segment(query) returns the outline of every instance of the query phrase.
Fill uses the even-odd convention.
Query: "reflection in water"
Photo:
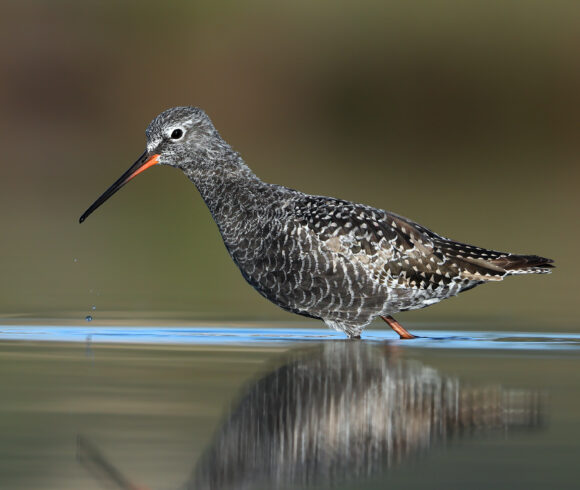
[[[116,466],[112,464],[94,444],[84,436],[80,435],[77,438],[77,459],[93,476],[104,488],[113,488],[121,490],[148,490],[147,487],[142,487],[135,484],[124,475]]]
[[[397,359],[393,352],[361,342],[328,342],[319,349],[294,355],[291,361],[259,380],[248,389],[216,435],[210,447],[202,458],[186,488],[222,489],[267,488],[333,484],[345,479],[360,479],[374,474],[413,455],[426,451],[435,444],[457,434],[471,434],[494,428],[533,427],[539,423],[539,395],[530,391],[506,389],[497,386],[477,388],[462,385],[456,378],[444,376],[437,371],[420,363]]]

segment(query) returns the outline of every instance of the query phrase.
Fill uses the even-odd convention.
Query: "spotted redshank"
[[[180,168],[196,186],[215,220],[227,249],[243,276],[260,294],[287,311],[322,320],[330,327],[344,332],[351,338],[359,338],[364,327],[379,316],[404,339],[415,338],[392,317],[394,313],[426,307],[483,283],[499,281],[509,275],[550,272],[552,260],[534,255],[519,255],[485,249],[447,239],[408,219],[390,212],[335,198],[305,194],[296,190],[263,182],[252,172],[242,159],[219,134],[203,110],[193,107],[176,107],[160,113],[146,129],[147,149],[131,167],[91,205],[80,219],[81,223],[98,207],[134,177],[154,165],[167,165]]]

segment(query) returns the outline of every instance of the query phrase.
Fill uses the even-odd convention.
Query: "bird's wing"
[[[510,254],[487,250],[449,240],[406,218],[389,212],[358,204],[326,198],[313,199],[309,200],[298,214],[301,226],[318,239],[323,247],[348,260],[365,264],[371,272],[373,278],[381,283],[389,283],[392,287],[435,288],[457,283],[467,288],[476,282],[501,280],[507,273],[500,261]]]
[[[403,264],[409,256],[415,263],[410,267],[422,277],[430,282],[445,285],[453,281],[462,283],[468,287],[472,281],[499,281],[506,275],[506,270],[495,260],[508,256],[505,253],[489,250],[461,243],[445,238],[410,220],[392,213],[386,213],[390,226],[399,232],[396,242],[401,242],[403,250]]]

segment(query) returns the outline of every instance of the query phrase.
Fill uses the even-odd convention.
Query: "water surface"
[[[580,450],[580,364],[578,335],[505,332],[416,332],[425,337],[412,342],[396,340],[392,332],[371,330],[364,341],[345,341],[336,333],[323,329],[178,327],[0,326],[0,433],[0,488],[102,488],[93,465],[77,463],[78,434],[132,481],[156,489],[185,488],[452,488],[576,488],[579,475],[577,461]]]
[[[29,340],[38,341],[120,343],[159,344],[220,344],[225,345],[286,343],[305,342],[328,340],[345,340],[345,335],[341,332],[333,331],[326,328],[317,328],[281,327],[269,325],[254,327],[197,326],[181,327],[124,326],[46,326],[0,325],[0,340]],[[410,344],[406,341],[402,341],[409,347],[474,349],[573,350],[580,350],[580,335],[567,333],[548,333],[536,332],[431,330],[425,331],[413,329],[413,333],[419,337]],[[392,330],[380,330],[374,329],[363,332],[363,339],[368,342],[401,342]]]

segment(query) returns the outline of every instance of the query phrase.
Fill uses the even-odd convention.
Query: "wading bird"
[[[408,219],[390,212],[335,198],[307,194],[285,187],[263,182],[250,170],[241,157],[220,135],[205,112],[196,107],[176,107],[159,114],[146,129],[147,149],[129,169],[87,209],[80,219],[81,223],[98,207],[135,176],[154,165],[167,165],[181,169],[196,186],[215,220],[227,249],[243,276],[260,294],[287,311],[322,320],[330,327],[344,332],[351,338],[359,338],[364,327],[379,316],[403,338],[414,338],[391,315],[398,312],[422,308],[487,282],[499,281],[510,275],[550,272],[552,260],[534,255],[519,255],[485,249],[447,239]]]

